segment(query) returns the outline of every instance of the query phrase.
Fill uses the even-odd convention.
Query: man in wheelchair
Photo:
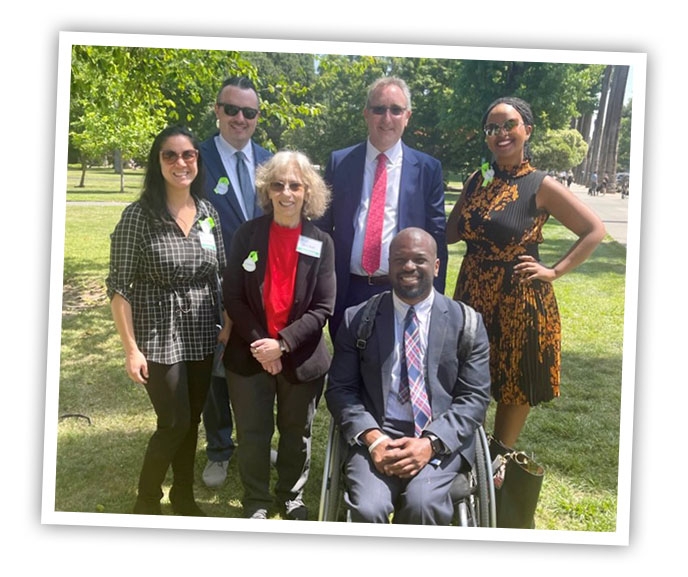
[[[384,293],[373,308],[365,303],[348,309],[337,333],[325,397],[330,411],[348,446],[342,465],[346,489],[344,497],[353,522],[448,525],[452,521],[453,507],[450,489],[457,474],[472,469],[475,451],[475,432],[483,422],[490,398],[489,347],[485,328],[479,315],[472,346],[462,363],[457,352],[464,332],[464,307],[433,289],[433,280],[440,270],[435,239],[422,229],[408,228],[398,233],[391,242],[389,254],[389,271],[392,293]]]

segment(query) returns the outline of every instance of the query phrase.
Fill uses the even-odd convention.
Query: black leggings
[[[157,428],[149,440],[139,480],[139,498],[152,502],[158,502],[162,497],[161,487],[170,465],[173,469],[175,492],[191,494],[193,485],[195,457],[200,420],[210,384],[213,358],[212,354],[201,361],[190,361],[167,365],[148,362],[149,378],[145,386],[157,416]]]

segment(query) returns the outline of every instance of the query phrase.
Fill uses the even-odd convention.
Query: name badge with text
[[[317,258],[319,258],[321,253],[322,247],[322,241],[302,236],[299,237],[296,249],[299,253]]]
[[[199,234],[200,241],[203,248],[209,250],[216,251],[216,246],[215,239],[213,234],[209,232],[205,232],[201,231]]]

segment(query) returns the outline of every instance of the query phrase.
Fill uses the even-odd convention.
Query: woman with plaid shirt
[[[193,497],[194,465],[199,424],[211,377],[214,350],[218,340],[227,342],[229,325],[218,334],[217,283],[226,263],[218,215],[210,203],[203,198],[202,163],[194,136],[182,127],[168,127],[155,138],[150,153],[141,197],[125,209],[111,237],[110,269],[106,282],[115,324],[123,344],[127,374],[135,382],[145,386],[157,416],[157,428],[149,441],[140,475],[134,514],[161,514],[162,483],[171,464],[174,477],[169,496],[173,511],[179,515],[205,516]]]

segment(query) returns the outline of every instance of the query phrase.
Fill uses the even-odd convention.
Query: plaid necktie
[[[402,362],[402,373],[400,393],[400,399],[402,403],[410,399],[414,417],[415,435],[419,436],[430,421],[432,415],[426,391],[421,353],[419,326],[414,307],[410,306],[404,321],[404,358]]]
[[[382,153],[377,156],[378,163],[376,169],[366,225],[366,228],[362,253],[362,267],[368,275],[372,276],[375,271],[379,268],[380,262],[382,239],[382,235],[385,207],[385,201],[387,185],[387,171],[386,167],[387,157]]]

